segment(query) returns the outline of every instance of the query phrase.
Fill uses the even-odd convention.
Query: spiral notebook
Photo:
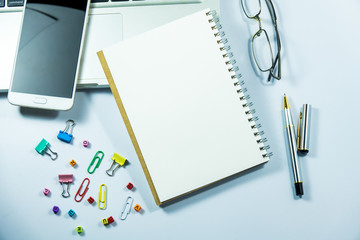
[[[228,47],[224,43],[223,34],[219,29],[215,12],[206,9],[116,44],[97,53],[137,154],[155,200],[158,205],[162,204],[268,161],[269,155],[263,134],[259,129],[246,95],[242,91],[243,81],[239,81]]]

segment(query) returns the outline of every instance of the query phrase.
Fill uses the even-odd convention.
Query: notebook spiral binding
[[[263,151],[262,158],[270,158],[274,153],[266,151],[271,148],[269,147],[271,146],[263,144],[267,142],[267,138],[263,136],[265,131],[259,131],[259,128],[261,128],[261,124],[257,123],[259,119],[257,116],[252,116],[257,112],[252,107],[253,103],[248,101],[250,98],[246,88],[244,88],[245,82],[241,80],[242,76],[240,73],[236,73],[239,71],[239,67],[235,66],[237,60],[233,59],[233,55],[230,51],[230,47],[231,46],[227,45],[228,41],[225,37],[226,34],[222,31],[221,32],[222,27],[219,22],[216,11],[210,11],[205,14],[210,17],[208,20],[211,25],[211,29],[214,31],[214,35],[220,47],[220,51],[223,52],[223,57],[228,68],[231,78],[234,82],[234,86],[238,94],[246,115],[248,115],[248,120],[251,124],[251,128],[253,132],[255,139],[259,146],[260,151]]]

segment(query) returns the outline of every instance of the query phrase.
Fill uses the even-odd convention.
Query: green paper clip
[[[56,159],[58,155],[57,153],[52,151],[49,146],[50,145],[49,142],[48,142],[44,139],[42,139],[38,145],[37,145],[35,149],[38,153],[43,155],[44,153],[48,155],[52,160],[55,160]],[[52,154],[52,155],[47,152],[48,149]]]
[[[104,156],[104,153],[102,151],[98,151],[98,153],[97,151],[89,166],[87,170],[89,174],[95,173],[93,172],[97,169],[95,168],[98,168]],[[94,165],[94,164],[97,159],[97,162],[92,171],[90,171],[91,166]],[[97,156],[100,155],[101,155],[101,157]]]

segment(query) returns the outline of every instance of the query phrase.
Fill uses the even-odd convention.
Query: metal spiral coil
[[[256,111],[255,109],[251,109],[246,111],[245,110],[245,114],[250,115],[251,113],[251,115],[257,112]]]
[[[237,89],[237,93],[240,93],[238,94],[243,93],[247,92],[247,88],[242,88],[244,89]],[[238,85],[235,85],[235,82],[234,85],[236,86]]]
[[[222,27],[219,23],[219,19],[217,15],[216,11],[210,11],[205,14],[209,17],[209,23],[211,24],[211,28],[214,32],[215,37],[223,58],[230,74],[230,78],[234,81],[233,83],[240,100],[245,111],[245,113],[248,117],[248,123],[254,123],[250,126],[253,131],[254,136],[256,141],[259,146],[260,151],[264,151],[263,158],[270,158],[274,153],[266,151],[271,147],[263,144],[268,141],[265,137],[261,137],[264,135],[264,131],[259,131],[259,128],[261,128],[261,124],[255,123],[260,119],[256,116],[252,116],[257,112],[252,107],[254,103],[247,101],[250,99],[250,95],[247,92],[247,88],[243,87],[245,84],[245,80],[240,80],[242,76],[238,71],[240,70],[238,66],[235,66],[237,60],[233,59],[233,54],[234,53],[230,52],[231,48],[228,44],[228,39],[224,37],[226,35],[222,30],[221,32]]]
[[[257,128],[257,129],[261,128],[261,124],[254,124],[256,125],[252,125],[251,128],[253,129]]]
[[[255,122],[259,120],[260,119],[256,116],[254,117],[248,118],[248,121],[251,122]]]

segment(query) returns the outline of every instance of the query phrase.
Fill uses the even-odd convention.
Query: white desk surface
[[[0,194],[0,239],[133,239],[360,239],[360,233],[360,173],[360,158],[357,152],[360,115],[358,108],[360,48],[360,33],[357,28],[360,18],[360,2],[356,0],[340,1],[314,1],[306,0],[299,2],[282,0],[274,1],[283,46],[282,59],[283,79],[272,84],[263,84],[264,75],[256,73],[249,54],[249,40],[257,25],[244,17],[239,0],[222,0],[221,5],[222,23],[236,60],[240,68],[274,155],[268,164],[165,207],[156,206],[114,100],[109,90],[78,91],[73,110],[65,112],[37,111],[10,106],[4,93],[0,95],[0,129]],[[310,153],[300,159],[305,195],[300,199],[294,195],[282,111],[282,99],[284,92],[288,95],[295,120],[303,103],[312,103]],[[90,188],[85,198],[92,196],[98,201],[99,185],[105,183],[108,187],[108,206],[106,210],[87,204],[86,199],[77,204],[73,198],[81,182],[86,177],[91,178]],[[77,124],[73,130],[74,139],[71,145],[56,140],[57,133],[64,128],[66,119],[74,119]],[[112,178],[104,173],[112,163],[110,159],[115,151],[128,158],[130,164],[119,169]],[[61,197],[61,187],[57,179],[59,173],[74,173],[75,181],[70,188],[71,197],[67,199]],[[60,156],[54,161],[35,152],[34,148],[43,137]],[[145,210],[139,214],[133,210],[125,221],[120,220],[120,212],[128,195]],[[89,175],[86,170],[94,154],[99,150],[105,151],[105,158],[94,174]],[[104,228],[100,219],[110,216],[115,217],[115,224]],[[41,193],[44,186],[51,189],[51,197],[46,197]],[[86,150],[80,143],[87,138],[92,146]],[[61,208],[60,214],[54,215],[51,210],[55,204]],[[74,229],[81,224],[85,233],[79,236]],[[71,218],[66,214],[70,208],[76,211],[76,218]],[[133,192],[124,187],[131,181],[136,187]],[[75,158],[79,166],[73,169],[68,162]]]

